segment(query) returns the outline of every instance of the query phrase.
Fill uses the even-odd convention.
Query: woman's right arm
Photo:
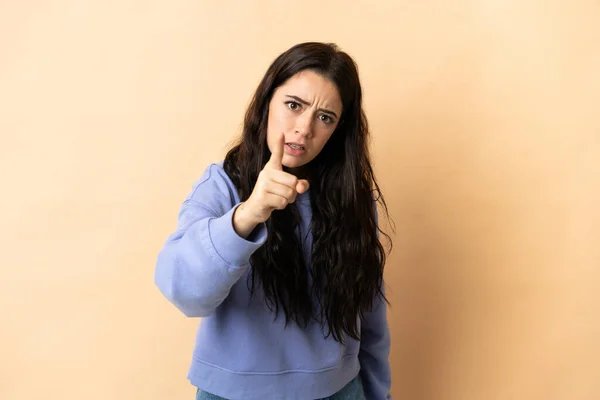
[[[259,175],[252,193],[244,204],[233,204],[234,186],[221,166],[211,165],[183,204],[179,217],[178,228],[168,239],[158,257],[155,275],[155,280],[162,293],[188,317],[204,317],[210,315],[228,295],[231,288],[248,268],[251,255],[266,241],[267,233],[265,222],[274,210],[281,210],[295,200],[297,194],[307,191],[310,184],[305,180],[299,180],[293,175],[283,171],[284,142],[285,138],[283,134],[279,137],[269,160]]]
[[[248,238],[238,235],[234,227],[234,215],[241,204],[232,204],[230,182],[220,167],[213,164],[195,186],[193,191],[184,202],[179,213],[177,230],[169,236],[158,256],[155,272],[155,282],[164,296],[188,317],[205,317],[211,314],[228,295],[231,288],[245,272],[248,268],[251,255],[265,242],[267,234],[265,224],[257,224]]]

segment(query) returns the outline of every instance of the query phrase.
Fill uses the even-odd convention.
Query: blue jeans
[[[343,388],[332,396],[317,400],[366,400],[365,397],[361,379],[360,380],[360,376],[357,376]],[[203,391],[198,389],[196,397],[196,400],[226,400],[226,399]]]

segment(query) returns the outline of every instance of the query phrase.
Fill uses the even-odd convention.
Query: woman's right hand
[[[268,220],[274,210],[282,210],[289,204],[294,202],[297,195],[305,192],[309,189],[309,184],[307,180],[299,179],[292,174],[283,171],[282,159],[284,155],[285,137],[282,133],[278,141],[273,150],[269,160],[259,175],[253,191],[247,200],[243,204],[239,206],[234,215],[234,227],[240,236],[247,237],[255,226]]]

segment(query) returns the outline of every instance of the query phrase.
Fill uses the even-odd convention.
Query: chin
[[[296,158],[292,158],[291,160],[286,157],[283,161],[282,164],[282,165],[288,168],[296,168],[301,167],[307,164],[307,163],[303,161]]]

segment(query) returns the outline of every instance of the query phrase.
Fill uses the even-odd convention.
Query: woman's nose
[[[295,131],[298,134],[309,136],[312,132],[312,113],[306,112],[298,116],[296,120]]]

